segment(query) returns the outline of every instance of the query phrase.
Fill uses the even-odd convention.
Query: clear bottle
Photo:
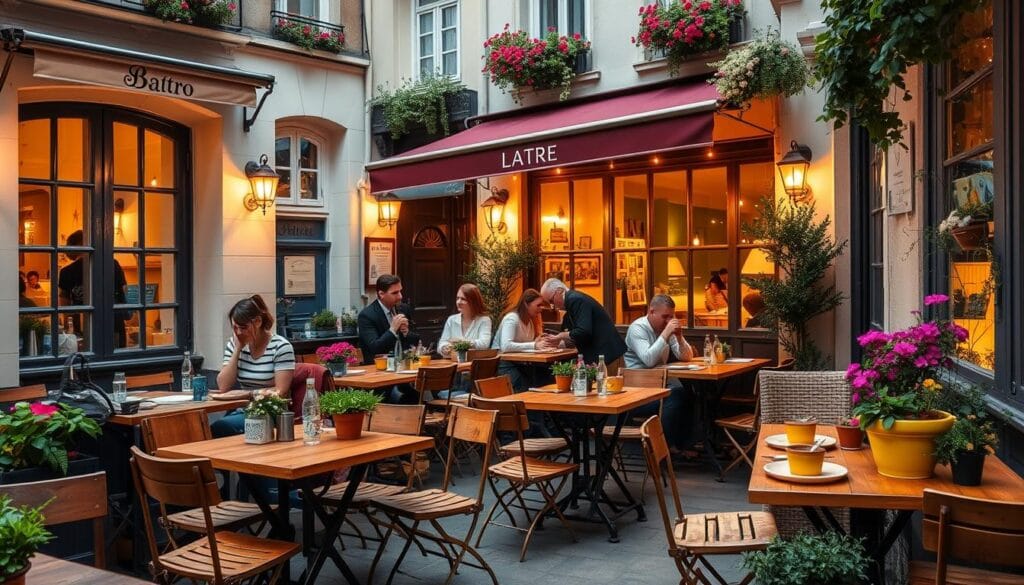
[[[712,363],[713,355],[713,348],[710,336],[708,333],[705,337],[703,345],[703,359],[706,365],[710,365]]]
[[[389,359],[389,366],[388,371],[397,372],[400,368],[400,363],[402,350],[401,341],[396,336],[396,339],[393,350],[392,355],[392,359]]]
[[[184,357],[181,368],[181,386],[182,392],[191,393],[192,391],[192,379],[194,371],[192,365],[190,352],[186,351]]]
[[[715,363],[722,363],[724,360],[724,353],[721,342],[715,334],[713,341],[713,348],[715,359]]]
[[[306,383],[306,392],[302,404],[303,430],[303,441],[305,445],[316,445],[320,443],[320,434],[322,422],[319,397],[316,391],[313,378],[307,378]]]
[[[595,377],[598,396],[605,396],[607,392],[606,390],[607,368],[605,362],[604,355],[599,355],[596,375]]]
[[[586,396],[588,392],[588,384],[585,365],[581,354],[578,358],[576,370],[574,374],[572,385],[573,395],[576,396]]]
[[[126,400],[127,396],[126,378],[124,372],[115,372],[112,380],[113,402],[120,404]]]

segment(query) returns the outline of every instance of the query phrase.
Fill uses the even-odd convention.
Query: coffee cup
[[[825,449],[820,446],[816,448],[812,445],[808,444],[799,444],[797,445],[790,445],[786,450],[791,474],[803,476],[814,476],[821,475],[825,456]]]
[[[807,420],[791,420],[785,422],[785,430],[788,442],[792,445],[801,444],[813,444],[815,439],[816,420],[811,419]]]

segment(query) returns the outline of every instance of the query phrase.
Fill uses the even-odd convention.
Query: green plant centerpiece
[[[760,244],[769,260],[778,268],[780,279],[771,274],[742,278],[743,283],[760,293],[765,307],[759,321],[779,336],[780,343],[786,352],[796,359],[795,370],[820,370],[827,367],[828,359],[816,344],[809,329],[809,323],[817,316],[831,311],[842,303],[844,296],[834,285],[822,283],[828,269],[846,247],[846,240],[836,243],[830,234],[831,219],[827,216],[819,222],[813,204],[794,203],[784,199],[763,198],[758,206],[758,214],[752,222],[743,224],[742,229],[745,236]]]
[[[462,339],[456,339],[450,343],[451,350],[455,355],[458,362],[461,363],[467,361],[468,357],[468,351],[474,347],[472,342]]]
[[[331,337],[336,331],[338,318],[336,314],[329,309],[326,308],[314,314],[310,317],[310,325],[313,330],[317,331],[319,337]]]
[[[744,15],[742,0],[724,0],[684,1],[680,0],[663,3],[649,3],[639,9],[639,29],[630,42],[650,52],[664,54],[670,75],[677,75],[680,65],[688,59],[697,55],[726,48],[730,42],[730,21]]]
[[[80,409],[60,404],[18,402],[10,410],[0,413],[0,472],[44,466],[66,476],[68,467],[68,448],[81,436],[98,437],[101,432],[100,426]]]
[[[950,430],[936,440],[935,451],[937,462],[942,465],[951,465],[953,480],[957,485],[975,486],[980,485],[986,454],[994,454],[998,441],[996,423],[989,416],[981,389],[972,386],[963,390],[951,390],[947,399],[949,411],[954,414],[957,418]]]
[[[763,36],[757,38],[735,50],[730,50],[723,60],[708,64],[716,69],[714,77],[707,82],[715,85],[722,102],[734,106],[745,104],[753,100],[771,98],[776,96],[787,97],[800,93],[807,87],[809,74],[808,67],[800,49],[790,43],[782,41],[777,31],[770,31]]]
[[[278,415],[285,411],[287,407],[287,401],[271,391],[257,394],[244,409],[245,414],[244,431],[246,443],[259,444],[269,443],[274,440],[275,421]]]
[[[496,331],[505,312],[512,302],[512,296],[517,290],[524,271],[535,268],[540,260],[537,243],[532,239],[514,240],[500,236],[491,235],[482,240],[474,238],[467,244],[474,257],[466,272],[465,280],[476,284],[480,291],[486,311],[491,317],[492,333]]]
[[[533,37],[525,30],[512,31],[507,23],[503,30],[487,39],[484,44],[484,65],[482,72],[488,75],[492,84],[505,92],[511,92],[514,101],[520,101],[520,92],[524,90],[540,90],[560,88],[559,100],[564,100],[569,97],[577,59],[590,52],[590,42],[585,40],[577,33],[570,36],[561,35],[552,27],[542,39]]]
[[[743,568],[751,571],[760,585],[854,585],[865,581],[869,560],[862,543],[859,539],[829,531],[822,535],[799,534],[787,539],[775,536],[764,550],[743,554]]]
[[[570,390],[572,380],[576,367],[574,362],[568,361],[558,362],[551,365],[550,370],[555,379],[557,389],[561,392],[566,392]]]
[[[348,440],[360,438],[365,415],[374,410],[381,401],[381,397],[373,392],[348,388],[324,393],[320,399],[320,405],[323,415],[330,416],[333,420],[337,439]]]
[[[19,507],[12,504],[11,498],[6,495],[0,495],[0,583],[24,583],[24,575],[30,567],[30,559],[40,547],[50,541],[54,536],[44,527],[44,518],[41,511],[45,504],[39,507],[23,506]]]
[[[371,107],[379,106],[392,138],[397,139],[411,132],[418,126],[423,126],[429,134],[449,135],[451,131],[449,123],[448,99],[466,89],[464,84],[449,76],[441,75],[428,75],[416,80],[403,80],[402,84],[393,91],[385,85],[378,86],[376,96],[367,103]]]

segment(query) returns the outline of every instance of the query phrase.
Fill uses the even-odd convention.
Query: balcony
[[[110,7],[129,12],[139,13],[157,17],[154,13],[145,6],[142,1],[128,0],[80,0],[81,3],[105,7]],[[234,0],[233,3],[235,7],[232,14],[227,21],[221,24],[213,25],[197,22],[185,23],[200,26],[217,30],[224,30],[234,32],[241,31],[244,20],[244,3],[240,0]]]
[[[397,138],[393,138],[383,114],[383,109],[379,106],[374,106],[371,110],[371,131],[375,143],[381,156],[385,158],[396,155],[429,143],[444,137],[440,132],[432,134],[427,131],[426,127],[418,125],[405,134]],[[460,92],[447,95],[445,99],[445,103],[448,114],[448,125],[451,133],[455,133],[463,129],[465,120],[478,114],[478,100],[477,91],[465,89]]]
[[[344,26],[338,25],[301,15],[275,10],[270,10],[270,26],[271,34],[274,38],[297,45],[308,50],[321,50],[337,54],[342,51],[345,45]]]

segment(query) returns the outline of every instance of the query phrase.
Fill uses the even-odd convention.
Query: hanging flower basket
[[[988,243],[989,237],[989,222],[985,220],[975,220],[962,227],[957,227],[950,230],[952,236],[963,251],[973,251],[981,249]]]
[[[636,36],[631,39],[632,43],[643,48],[650,54],[665,55],[670,75],[676,75],[681,64],[688,59],[703,53],[725,49],[731,41],[730,36],[731,24],[737,16],[742,17],[744,11],[741,0],[680,0],[670,2],[663,6],[653,3],[641,8],[639,12],[639,26]]]
[[[716,86],[721,102],[731,107],[741,107],[755,99],[766,99],[778,96],[788,97],[802,92],[807,85],[809,71],[802,53],[796,46],[780,40],[778,32],[772,31],[761,38],[756,39],[736,50],[730,51],[723,60],[709,64],[717,69],[714,77],[707,82]]]
[[[571,83],[578,66],[578,57],[590,51],[590,42],[583,40],[578,33],[571,36],[561,36],[552,28],[544,39],[532,38],[523,30],[511,31],[506,23],[503,31],[490,37],[484,44],[485,51],[483,72],[489,75],[491,83],[504,92],[511,92],[515,101],[519,102],[519,91],[524,89],[541,90],[561,87],[560,100],[568,99],[571,89]]]

